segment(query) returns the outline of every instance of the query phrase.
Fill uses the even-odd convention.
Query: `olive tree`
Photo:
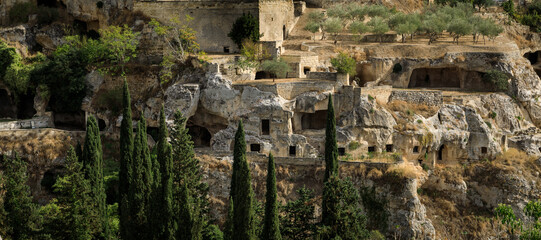
[[[372,29],[371,32],[379,36],[379,40],[381,43],[383,39],[383,35],[389,31],[390,29],[386,21],[381,17],[378,16],[373,18],[368,22],[368,24],[371,28]]]

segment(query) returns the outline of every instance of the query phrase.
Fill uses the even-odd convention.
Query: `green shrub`
[[[497,115],[497,113],[493,111],[492,110],[489,114],[489,117],[493,119],[495,119]]]
[[[241,49],[243,41],[247,39],[257,43],[262,36],[259,31],[259,23],[258,19],[249,13],[245,14],[239,18],[235,21],[230,32],[229,31],[228,37],[232,39],[235,44],[237,44],[238,48]]]
[[[0,79],[3,79],[5,73],[7,69],[13,62],[17,61],[17,62],[21,61],[21,57],[16,52],[15,48],[10,47],[5,43],[0,40]]]
[[[508,82],[507,80],[509,79],[507,75],[501,71],[497,70],[490,70],[483,74],[483,80],[486,82],[493,84],[495,89],[498,91],[506,91],[508,88]]]
[[[491,129],[492,129],[492,124],[490,122],[486,121],[485,120],[485,124]]]
[[[272,60],[267,60],[262,63],[261,67],[263,71],[266,71],[271,73],[275,75],[276,77],[281,78],[285,78],[287,74],[287,72],[291,71],[289,64],[281,59],[276,59]]]
[[[331,63],[333,67],[337,70],[337,72],[345,74],[347,73],[351,75],[357,74],[356,73],[356,61],[346,53],[342,52],[335,58],[331,58]]]
[[[96,101],[97,106],[100,111],[109,110],[113,115],[114,116],[118,116],[120,113],[122,109],[122,102],[123,90],[122,86],[118,86],[118,87],[113,88],[104,92],[103,93],[98,95]]]
[[[28,18],[30,14],[35,13],[36,9],[36,5],[30,2],[22,3],[18,3],[14,4],[12,8],[9,11],[9,18],[12,24],[13,23],[26,23],[28,22]]]
[[[348,149],[352,151],[358,149],[360,147],[360,143],[355,141],[353,141],[348,144]]]

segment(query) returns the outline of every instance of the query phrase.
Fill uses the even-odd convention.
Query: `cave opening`
[[[270,120],[268,119],[263,119],[261,122],[261,127],[262,135],[270,135]]]
[[[538,76],[541,78],[541,51],[536,51],[538,52],[529,52],[524,55],[524,57],[528,59]]]
[[[310,129],[317,130],[324,129],[326,125],[327,110],[319,110],[312,113],[303,113],[301,117],[301,126],[303,130],[306,129]]]
[[[40,185],[46,189],[48,191],[52,192],[53,190],[53,185],[55,184],[58,177],[58,172],[57,174],[56,170],[49,170],[45,172],[40,183]]]
[[[419,146],[414,146],[413,149],[413,153],[419,153]]]
[[[456,67],[446,67],[444,68],[418,68],[413,70],[410,76],[410,80],[407,88],[445,88],[460,89],[476,91],[494,91],[494,86],[490,83],[483,81],[483,74],[482,72],[467,70]]]
[[[261,150],[261,145],[259,144],[250,144],[250,151],[253,152],[260,152]]]
[[[13,119],[17,117],[16,108],[8,94],[7,90],[3,89],[0,89],[0,119],[3,118],[11,118]]]
[[[258,71],[257,73],[256,71],[255,79],[267,79],[276,78],[276,75],[273,74],[267,71]]]
[[[99,118],[98,119],[98,123],[99,131],[103,131],[105,130],[107,126],[105,121],[103,119]]]
[[[42,6],[54,8],[58,7],[58,3],[57,0],[37,0],[37,4],[38,6]]]
[[[368,148],[368,152],[371,153],[377,152],[376,151],[376,147],[374,146],[369,146]]]
[[[19,101],[17,105],[17,118],[20,119],[28,119],[33,117],[37,112],[34,108],[34,95],[30,94],[26,94],[22,95],[19,95]]]
[[[481,147],[481,153],[483,154],[487,154],[488,152],[488,148],[486,147]]]
[[[84,131],[86,128],[85,114],[82,110],[77,112],[72,113],[58,112],[54,112],[54,121],[55,127],[59,129],[70,130],[80,130]]]
[[[386,152],[393,152],[393,145],[391,144],[387,144],[386,147]]]
[[[207,128],[201,126],[195,125],[189,125],[187,126],[188,130],[188,134],[191,136],[193,143],[194,141],[194,147],[198,148],[205,147],[210,147],[211,145],[211,140],[212,136],[210,132]]]
[[[439,149],[437,155],[437,160],[443,160],[443,151],[445,147],[445,145],[442,145]]]
[[[338,150],[338,155],[341,156],[345,156],[346,154],[346,149],[343,147],[339,147]]]

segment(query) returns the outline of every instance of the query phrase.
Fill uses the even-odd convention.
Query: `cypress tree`
[[[157,227],[154,228],[158,230],[154,237],[157,239],[164,239],[162,240],[174,239],[175,235],[174,221],[173,219],[174,215],[173,211],[172,172],[173,163],[172,156],[172,146],[167,142],[168,134],[167,128],[165,120],[164,108],[162,104],[161,114],[160,112],[159,139],[157,145],[157,159],[159,162],[161,187],[155,190],[156,194],[156,201],[153,201],[155,207],[154,212],[154,217]]]
[[[133,234],[130,239],[148,239],[152,237],[151,231],[151,226],[148,225],[148,216],[151,209],[149,209],[149,204],[152,188],[153,179],[152,178],[152,168],[147,141],[146,126],[145,118],[141,118],[138,124],[137,133],[136,137],[134,141],[133,162],[132,166],[133,172],[133,178],[131,182],[129,197],[131,218],[134,218],[130,228]]]
[[[2,209],[0,211],[0,227],[4,232],[2,237],[11,237],[11,239],[31,239],[35,229],[35,225],[38,219],[36,204],[32,203],[32,198],[30,194],[30,187],[26,183],[28,179],[27,170],[27,166],[25,162],[19,158],[16,152],[14,157],[9,157],[4,156],[2,166],[4,170],[3,175],[0,175],[0,183],[1,189],[5,192]]]
[[[326,130],[325,147],[325,165],[326,163],[324,182],[328,182],[327,181],[331,175],[338,175],[338,151],[336,139],[336,122],[333,103],[332,99],[332,95],[329,95],[328,107],[327,112]]]
[[[254,219],[254,194],[251,185],[251,180],[250,169],[246,157],[246,146],[242,121],[240,121],[235,135],[234,148],[234,157],[233,170],[231,184],[231,192],[230,194],[236,207],[233,210],[233,232],[232,239],[237,240],[248,240],[255,239],[255,230],[253,225]]]
[[[61,218],[63,219],[63,223],[61,229],[59,229],[60,236],[55,236],[56,238],[63,239],[85,240],[91,238],[91,224],[89,216],[92,211],[91,207],[90,190],[88,180],[84,179],[84,174],[81,163],[78,162],[77,154],[73,147],[70,147],[66,161],[66,174],[57,180],[54,186],[54,191],[59,194],[58,199],[58,204],[61,210]]]
[[[103,161],[101,141],[99,130],[95,116],[90,116],[87,121],[87,126],[84,146],[83,149],[83,164],[86,178],[88,179],[91,191],[91,197],[95,214],[95,224],[99,226],[99,231],[95,235],[100,238],[109,239],[109,230],[106,201],[105,189],[103,179]]]
[[[120,233],[122,239],[131,239],[129,233],[135,229],[130,229],[130,200],[128,196],[129,190],[132,184],[131,181],[133,177],[132,165],[133,143],[133,131],[131,107],[131,102],[127,80],[124,80],[123,95],[123,118],[121,123],[120,136],[120,159],[119,182],[120,208],[119,207]]]
[[[282,238],[280,232],[278,210],[277,199],[276,178],[274,158],[271,152],[269,156],[267,171],[266,190],[265,215],[264,221],[263,234],[262,239],[269,240],[281,240]]]
[[[232,198],[230,195],[229,202],[228,213],[226,221],[224,225],[224,233],[223,231],[224,236],[224,240],[232,240],[233,238],[233,223],[234,207],[234,203]]]
[[[179,219],[181,220],[179,224],[179,239],[201,239],[200,233],[194,232],[194,222],[193,218],[196,217],[192,209],[193,209],[192,199],[190,196],[189,190],[185,183],[184,183],[180,192],[181,193],[180,200],[180,214]]]
[[[178,110],[174,116],[174,122],[170,136],[170,142],[172,146],[173,158],[173,206],[175,221],[178,227],[177,232],[177,236],[184,236],[189,233],[192,239],[201,239],[203,230],[206,229],[208,216],[208,185],[202,181],[202,175],[200,169],[199,160],[195,157],[193,149],[193,143],[187,129],[185,128],[186,120]],[[190,207],[184,206],[185,199],[190,199]],[[185,211],[189,211],[190,218],[183,218],[182,215],[188,213]],[[190,228],[183,228],[184,225],[190,225]],[[186,187],[188,191],[182,189]]]

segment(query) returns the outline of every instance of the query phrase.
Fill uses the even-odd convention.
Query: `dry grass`
[[[378,170],[380,169],[374,168],[368,172],[367,177],[367,178],[374,179],[378,179],[382,177],[383,175],[382,171]]]
[[[341,157],[340,161],[341,160],[346,161],[358,161],[362,162],[383,163],[393,163],[397,162],[399,156],[395,154],[391,153],[369,153],[364,150],[364,148],[358,147],[357,149],[351,150],[348,151],[346,156]]]
[[[387,169],[386,174],[399,176],[402,177],[409,178],[411,179],[420,177],[422,171],[421,167],[413,165],[412,163],[404,162],[401,163],[392,165]]]
[[[340,168],[340,172],[347,173],[348,175],[359,176],[365,176],[367,170],[365,165],[363,164],[349,164],[347,165],[341,165]]]

